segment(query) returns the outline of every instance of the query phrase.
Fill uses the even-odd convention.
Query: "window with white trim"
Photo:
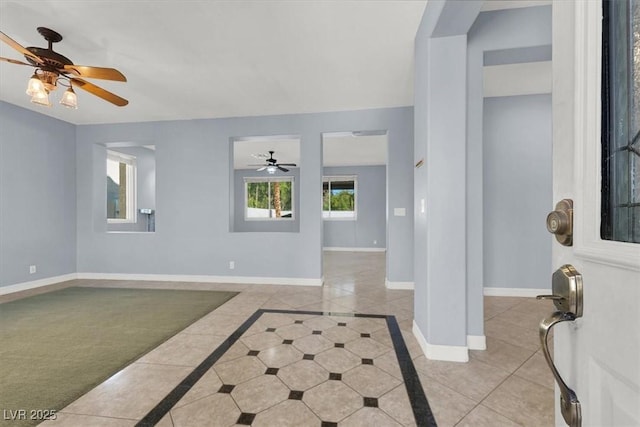
[[[356,220],[357,216],[357,180],[356,176],[324,176],[323,181],[322,201],[323,209],[323,219],[349,220]]]
[[[136,198],[135,193],[136,161],[135,157],[113,151],[107,150],[107,221],[110,223],[131,223],[136,222]]]
[[[283,177],[279,176],[274,178],[244,177],[245,189],[245,220],[290,220],[294,218],[294,181],[293,177]]]

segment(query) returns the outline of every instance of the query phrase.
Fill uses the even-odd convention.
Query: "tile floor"
[[[236,290],[240,294],[118,373],[62,410],[57,420],[43,423],[47,426],[134,426],[155,408],[164,413],[157,426],[269,425],[320,426],[425,425],[422,419],[416,423],[392,339],[383,318],[326,316],[273,312],[269,310],[395,315],[409,355],[438,426],[550,426],[554,424],[553,380],[539,348],[537,325],[542,317],[551,312],[551,303],[527,298],[485,297],[485,328],[488,350],[472,351],[469,364],[426,360],[412,334],[413,291],[384,289],[384,254],[368,253],[328,252],[325,256],[325,286],[317,287],[191,283],[77,280],[67,283],[71,286],[99,286]],[[167,405],[165,398],[198,369],[201,376],[175,404]],[[203,369],[202,364],[218,347],[227,345],[210,368]],[[230,345],[230,338],[243,323],[247,330]],[[260,308],[266,311],[252,323],[246,323]]]

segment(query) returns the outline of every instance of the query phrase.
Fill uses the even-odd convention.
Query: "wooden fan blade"
[[[5,61],[14,64],[21,65],[25,65],[35,67],[34,65],[24,62],[17,60],[12,59],[3,57],[0,57],[0,61]]]
[[[127,82],[126,77],[122,73],[115,69],[111,68],[96,67],[79,65],[65,65],[64,70],[72,73],[80,77],[85,78],[92,78],[117,81]]]
[[[42,59],[28,50],[11,38],[4,33],[0,31],[0,39],[8,45],[17,51],[27,56],[39,64],[43,64],[44,62]]]
[[[116,95],[98,86],[78,78],[72,78],[70,79],[72,86],[80,88],[109,102],[115,105],[120,107],[125,106],[129,103],[127,100]]]

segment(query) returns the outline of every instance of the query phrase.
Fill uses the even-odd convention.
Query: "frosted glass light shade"
[[[50,107],[51,105],[48,94],[44,89],[43,91],[35,93],[31,98],[31,102],[40,105]]]
[[[38,77],[34,72],[28,83],[28,86],[26,92],[27,95],[32,96],[36,95],[37,93],[41,93],[45,92],[45,88],[43,83]]]
[[[77,96],[71,87],[69,87],[63,94],[61,101],[60,99],[60,104],[68,108],[75,109],[77,109]]]

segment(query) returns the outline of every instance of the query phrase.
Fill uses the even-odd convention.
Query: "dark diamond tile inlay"
[[[265,372],[266,375],[277,375],[279,368],[267,368]]]
[[[314,335],[321,335],[322,333],[323,332],[319,330],[315,330],[311,333]]]
[[[237,421],[237,424],[244,425],[251,425],[256,415],[257,414],[247,413],[241,413]]]
[[[303,324],[303,320],[295,320],[294,323],[297,324]]]
[[[378,398],[364,397],[364,406],[367,407],[372,407],[377,408],[378,406]]]
[[[372,336],[368,333],[362,333],[359,335],[363,338],[369,338]]]
[[[295,390],[291,390],[289,395],[288,399],[295,400],[302,400],[304,391]]]
[[[367,365],[373,365],[373,359],[362,358],[364,359],[362,359],[362,364]]]
[[[293,343],[293,340],[288,339],[284,339],[286,340],[283,340],[282,344],[286,344],[289,345]]]
[[[267,327],[266,332],[275,332],[276,330],[276,328],[268,328]]]
[[[312,354],[304,354],[303,356],[303,360],[314,360],[314,357],[316,357]]]
[[[340,322],[339,321],[338,326],[344,326],[342,327],[347,326],[347,324],[342,322]]]
[[[321,423],[321,427],[337,427],[338,425],[338,423],[334,422],[330,422],[322,421]]]
[[[259,351],[255,350],[251,350],[246,354],[249,356],[257,356],[259,353]]]
[[[235,386],[236,385],[227,384],[223,384],[218,391],[218,393],[231,393]]]
[[[342,377],[343,376],[339,373],[330,373],[329,378],[329,380],[336,380],[341,381]]]
[[[344,348],[344,343],[335,343],[335,347],[338,348]]]

